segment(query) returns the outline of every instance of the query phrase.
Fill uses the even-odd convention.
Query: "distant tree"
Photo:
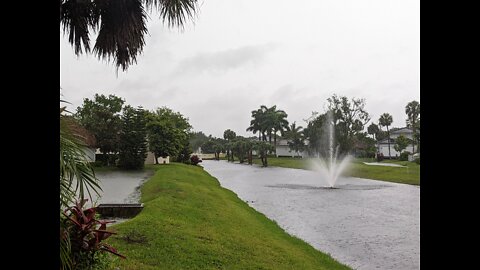
[[[378,125],[377,125],[373,123],[369,125],[367,129],[368,133],[368,134],[372,135],[375,140],[377,140],[377,137],[376,139],[378,132],[379,134],[380,129],[379,129]]]
[[[325,130],[324,126],[326,122],[326,114],[322,114],[318,115],[318,114],[314,112],[309,120],[305,120],[307,123],[307,127],[303,131],[304,136],[309,142],[307,146],[306,145],[307,152],[311,155],[315,154],[319,154],[325,146],[323,145],[325,144],[322,140],[325,136]]]
[[[392,116],[390,114],[386,113],[385,113],[381,115],[379,119],[379,125],[381,126],[385,126],[387,129],[387,135],[388,141],[389,157],[391,157],[390,148],[390,133],[388,127],[392,124],[393,120]]]
[[[129,170],[135,170],[144,168],[145,159],[147,155],[147,143],[146,138],[147,134],[146,129],[146,112],[140,107],[136,108],[126,105],[123,110],[122,125],[119,140],[119,160],[118,167]]]
[[[99,59],[114,59],[117,69],[121,67],[125,71],[130,65],[136,63],[136,58],[142,51],[145,44],[144,38],[147,33],[147,17],[146,10],[155,8],[159,13],[159,17],[171,27],[182,27],[187,19],[193,19],[198,9],[197,0],[134,0],[130,1],[120,0],[111,1],[91,0],[86,1],[60,0],[60,24],[64,34],[68,34],[68,41],[73,47],[77,56],[84,53],[91,53],[90,39],[92,30],[97,36],[93,51]]]
[[[251,115],[253,119],[250,121],[250,126],[245,130],[247,131],[251,131],[255,134],[257,131],[258,133],[258,140],[261,141],[261,140],[265,141],[266,139],[264,126],[263,124],[267,107],[263,105],[260,108],[251,112]]]
[[[173,112],[170,108],[162,107],[153,112],[150,112],[148,116],[147,129],[147,136],[149,144],[149,150],[154,153],[156,162],[158,157],[165,157],[170,156],[174,158],[185,148],[188,143],[188,134],[191,128],[187,118],[183,117],[179,112]]]
[[[412,151],[415,152],[415,145],[417,130],[419,125],[420,117],[420,103],[417,101],[410,101],[405,108],[405,111],[407,115],[407,122],[406,120],[407,127],[411,128],[413,133],[413,138],[412,147],[413,145]]]
[[[352,150],[355,135],[362,131],[367,123],[370,121],[370,117],[368,113],[365,109],[365,99],[352,98],[351,100],[344,96],[337,96],[335,93],[333,96],[327,99],[328,103],[328,111],[332,111],[335,130],[336,139],[340,146],[340,152],[346,153]]]
[[[289,126],[285,132],[285,137],[288,141],[287,143],[289,147],[289,149],[295,152],[296,156],[299,156],[299,152],[303,151],[305,147],[304,140],[304,136],[302,132],[302,126],[296,126],[295,122]]]
[[[240,163],[244,163],[246,158],[248,157],[248,152],[251,146],[250,145],[250,141],[247,139],[241,136],[237,136],[236,138],[231,141],[232,145],[232,155],[234,155],[238,157]]]
[[[402,135],[398,136],[395,141],[394,149],[401,154],[403,150],[405,150],[407,147],[412,141],[406,137]]]
[[[263,141],[260,141],[255,143],[254,149],[257,151],[262,163],[263,168],[268,166],[268,153],[273,151],[274,150],[274,146],[270,144]]]
[[[84,127],[95,135],[96,141],[96,146],[104,156],[108,166],[113,158],[109,155],[115,155],[118,151],[119,136],[121,125],[120,113],[125,102],[122,98],[112,95],[107,96],[103,95],[95,94],[93,101],[85,97],[83,104],[77,108],[77,111],[75,116]]]
[[[190,144],[192,149],[194,152],[198,151],[199,148],[201,148],[202,144],[206,142],[209,138],[203,132],[199,131],[200,132],[191,132],[189,135],[189,144]]]
[[[186,137],[186,140],[183,144],[182,142],[182,147],[175,159],[177,162],[188,163],[190,159],[192,153],[192,148],[188,139]]]
[[[236,137],[236,133],[233,131],[229,129],[228,129],[224,131],[223,136],[223,137],[226,141],[227,160],[233,162],[234,160],[233,153],[232,148],[233,150],[234,145],[232,142]]]
[[[288,127],[289,123],[288,124],[287,118],[288,116],[286,112],[282,110],[277,110],[276,105],[273,106],[267,110],[267,118],[270,123],[268,124],[270,125],[273,132],[273,137],[274,141],[273,145],[276,146],[277,138],[277,134],[279,131],[282,136],[284,132]],[[270,141],[271,143],[271,138]]]

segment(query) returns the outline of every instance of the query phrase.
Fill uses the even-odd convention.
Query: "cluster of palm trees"
[[[260,108],[251,112],[253,118],[250,123],[250,126],[245,130],[251,131],[255,134],[258,132],[259,141],[268,141],[271,145],[273,137],[273,145],[276,145],[277,138],[277,134],[284,135],[284,132],[289,128],[289,124],[286,118],[288,116],[286,112],[282,110],[277,109],[277,106],[275,105],[269,108],[265,105],[261,105]]]

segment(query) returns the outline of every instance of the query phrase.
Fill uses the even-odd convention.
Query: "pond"
[[[223,161],[213,161],[205,160],[201,164],[211,175],[217,178],[222,186],[235,192],[239,198],[245,201],[252,207],[274,221],[287,232],[309,243],[315,248],[330,255],[339,261],[355,269],[420,269],[420,188],[417,186],[357,178],[339,178],[335,189],[324,188],[328,184],[312,171],[275,167],[261,168],[255,165],[234,164]]]

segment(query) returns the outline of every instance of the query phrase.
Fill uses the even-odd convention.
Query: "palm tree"
[[[227,160],[232,162],[234,161],[232,147],[232,139],[233,141],[236,137],[236,133],[233,131],[229,129],[227,129],[226,131],[225,129],[223,136],[224,138],[227,142]]]
[[[407,127],[411,128],[413,132],[413,140],[412,145],[413,147],[412,152],[415,153],[415,147],[416,129],[420,119],[419,117],[420,115],[420,103],[416,101],[410,101],[405,108],[405,111],[407,115]]]
[[[379,129],[378,125],[377,125],[373,123],[369,125],[367,129],[368,134],[373,135],[375,140],[376,140],[376,134],[378,133]]]
[[[260,141],[263,139],[261,138],[262,132],[262,128],[261,124],[263,115],[263,112],[261,108],[251,112],[252,116],[253,119],[250,122],[250,126],[245,130],[247,131],[251,131],[255,134],[258,130],[259,133],[258,137],[259,136],[258,140]]]
[[[304,135],[302,131],[302,126],[296,126],[296,121],[289,126],[287,126],[287,130],[285,132],[285,138],[289,140],[288,143],[290,149],[295,151],[295,152],[298,157],[298,153],[299,151],[303,151],[305,145],[304,144]]]
[[[388,145],[389,153],[389,157],[391,157],[390,150],[390,136],[388,127],[392,124],[393,120],[392,116],[390,114],[386,113],[385,113],[381,115],[379,119],[379,125],[382,126],[386,126],[387,130]]]
[[[98,58],[109,59],[113,58],[118,70],[120,66],[124,71],[132,64],[136,63],[136,58],[142,51],[145,44],[144,38],[147,33],[146,22],[147,15],[145,10],[154,8],[159,12],[160,18],[171,27],[182,27],[187,19],[193,19],[197,12],[197,0],[116,0],[112,1],[106,0],[60,0],[60,24],[63,28],[63,33],[68,35],[68,41],[72,45],[77,56],[83,53],[91,53],[90,34],[93,30],[98,34],[92,51]]]
[[[282,136],[284,132],[289,126],[287,125],[289,124],[287,120],[286,121],[287,116],[288,116],[286,112],[282,110],[276,110],[276,105],[271,108],[274,110],[272,116],[273,129],[274,141],[274,146],[276,146],[277,136],[277,132],[281,132],[280,133]]]

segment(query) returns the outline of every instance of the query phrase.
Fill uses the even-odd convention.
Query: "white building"
[[[396,138],[397,138],[401,135],[402,135],[407,138],[413,140],[413,132],[411,129],[407,128],[400,128],[400,129],[392,131],[390,131],[390,156],[389,155],[388,137],[378,142],[378,152],[383,154],[384,157],[397,157],[401,154],[395,150],[394,147]],[[407,152],[413,153],[413,145],[411,144],[407,146],[407,148],[403,151],[409,151]],[[417,150],[417,147],[415,147],[415,150]]]
[[[288,140],[284,139],[281,139],[277,141],[276,148],[276,157],[303,157],[301,158],[307,157],[307,152],[303,151],[298,153],[294,153],[296,152],[291,150],[290,149],[288,145]]]

